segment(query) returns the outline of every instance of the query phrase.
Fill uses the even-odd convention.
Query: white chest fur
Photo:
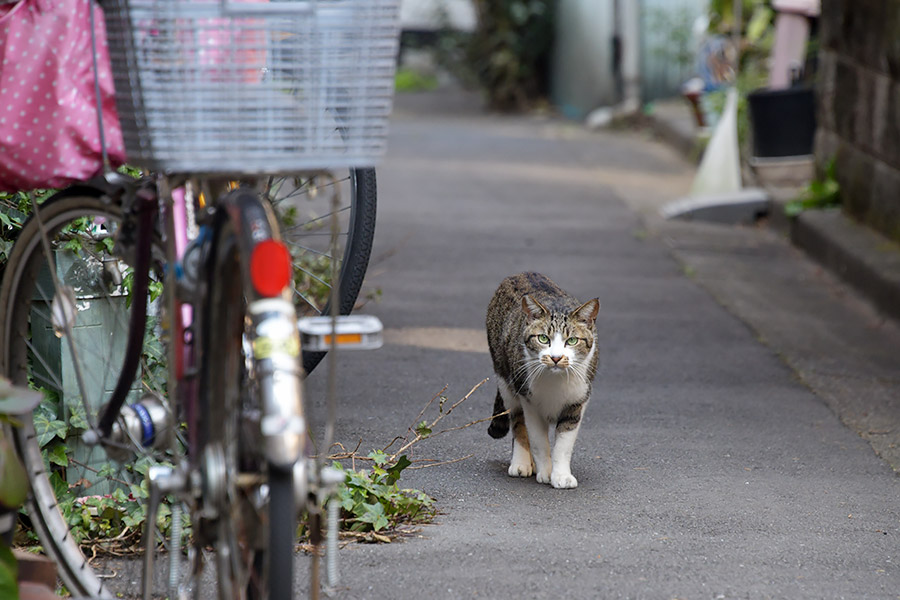
[[[547,370],[537,377],[532,384],[529,400],[530,404],[535,407],[548,422],[555,421],[565,407],[584,402],[589,391],[589,383],[573,374],[568,374],[564,371],[558,372]]]

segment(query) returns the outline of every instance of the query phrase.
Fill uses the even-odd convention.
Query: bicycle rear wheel
[[[167,430],[157,430],[159,449],[147,449],[133,439],[124,438],[113,452],[128,464],[115,461],[103,447],[83,444],[81,434],[92,426],[118,380],[135,297],[131,294],[130,269],[117,253],[117,247],[128,244],[134,233],[120,206],[102,197],[100,191],[85,188],[62,191],[39,208],[46,238],[35,216],[25,223],[9,256],[0,288],[0,305],[6,307],[0,319],[0,372],[17,384],[43,391],[44,399],[30,420],[11,431],[29,476],[31,489],[27,517],[47,553],[58,565],[60,576],[70,592],[93,597],[109,595],[86,556],[132,549],[141,543],[145,469],[156,463],[178,461],[170,452],[175,445],[161,442],[176,435],[174,424]],[[139,371],[129,394],[129,403],[141,401],[143,407],[173,414],[165,396],[166,374],[161,344],[160,312],[151,301]],[[161,274],[160,263],[154,259],[151,273]]]
[[[215,548],[219,598],[284,599],[291,597],[294,547],[297,516],[292,467],[279,468],[269,462],[263,451],[266,441],[262,434],[265,411],[262,400],[264,384],[254,362],[254,339],[248,328],[253,320],[247,304],[257,296],[249,282],[249,262],[253,247],[264,241],[278,238],[274,217],[260,218],[267,208],[249,188],[241,188],[231,192],[217,212],[209,261],[206,298],[201,325],[202,363],[200,389],[200,425],[201,470],[205,491],[201,499],[199,529],[194,541],[199,554],[206,545]],[[296,329],[295,318],[291,309],[284,322]],[[302,400],[297,396],[297,417],[302,418]],[[299,366],[296,353],[291,360],[297,365],[294,373],[299,383]],[[253,231],[252,242],[242,238],[242,232]]]
[[[339,300],[339,312],[343,315],[350,314],[357,303],[370,258],[375,228],[377,198],[375,169],[352,169],[347,172],[334,172],[267,179],[263,187],[263,194],[274,206],[280,222],[282,237],[290,249],[294,260],[296,305],[300,316],[330,314],[330,301],[332,289],[332,262],[338,262]],[[303,369],[310,374],[326,353],[303,351]],[[332,219],[335,215],[338,219],[338,246],[336,255],[331,249]],[[336,207],[332,204],[336,194],[338,202]]]

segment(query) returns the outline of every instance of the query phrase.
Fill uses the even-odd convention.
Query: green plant
[[[78,462],[73,451],[76,442],[88,427],[84,405],[78,400],[63,401],[55,389],[39,388],[43,400],[34,409],[33,422],[50,481],[60,501],[59,506],[66,520],[72,527],[72,534],[89,554],[105,551],[114,553],[127,552],[138,546],[145,518],[143,501],[148,497],[145,480],[149,459],[142,459],[124,469],[127,482],[115,476],[122,468],[109,462],[102,465],[89,466]],[[48,189],[26,192],[0,193],[0,260],[5,261],[19,231],[33,210],[32,196],[39,205],[58,191]],[[73,222],[58,234],[63,243],[62,249],[75,255],[88,256],[101,259],[112,254],[114,241],[112,237],[90,235],[92,225],[86,220]],[[157,325],[158,317],[148,316],[142,359],[141,379],[149,389],[164,390],[167,378],[165,353],[159,338]],[[101,479],[110,478],[120,487],[108,494],[77,497],[67,479],[67,470],[72,465]],[[121,288],[129,305],[134,271],[129,267],[124,270]],[[162,291],[162,281],[150,281],[150,300],[156,300]],[[160,511],[161,529],[168,530],[170,508],[164,505]],[[119,171],[138,178],[142,173],[133,167],[123,166]],[[35,543],[37,539],[34,533],[26,530],[23,535],[25,543]]]
[[[372,451],[368,456],[374,463],[373,469],[367,470],[346,469],[337,461],[332,465],[346,475],[345,483],[338,488],[337,498],[341,505],[343,518],[342,529],[354,532],[379,532],[386,529],[396,529],[403,524],[415,524],[429,521],[434,515],[434,500],[422,491],[409,489],[401,489],[398,484],[401,474],[411,463],[405,454],[390,462],[387,453],[380,451]]]
[[[434,75],[424,74],[413,69],[405,68],[399,68],[395,77],[395,87],[398,92],[408,92],[431,91],[437,89],[438,85],[438,80]]]
[[[0,192],[0,263],[5,263],[10,249],[17,236],[20,229],[33,210],[32,195],[39,205],[58,192],[56,189],[35,189],[37,190],[10,192]],[[143,174],[140,169],[127,165],[123,165],[118,168],[119,172],[138,179]]]
[[[741,0],[741,33],[745,44],[754,44],[764,37],[774,14],[771,5],[771,0]],[[715,33],[726,35],[731,35],[735,24],[734,0],[709,0],[709,31]]]
[[[329,458],[339,461],[351,461],[351,467],[347,468],[340,462],[335,462],[334,467],[345,474],[345,482],[338,487],[337,496],[342,512],[341,529],[344,534],[370,541],[390,541],[391,536],[402,534],[405,526],[414,526],[429,522],[436,513],[433,498],[421,490],[399,488],[398,482],[403,471],[408,468],[420,468],[437,466],[446,463],[429,461],[424,465],[413,466],[407,454],[416,445],[426,439],[487,421],[490,417],[459,426],[436,430],[437,426],[488,380],[482,380],[461,399],[447,406],[449,400],[443,394],[447,386],[431,398],[417,416],[413,425],[409,426],[405,436],[398,436],[381,450],[374,450],[364,457],[355,451],[332,454]],[[420,420],[436,402],[438,414],[432,420]],[[372,461],[373,467],[368,470],[358,470],[355,466],[356,461]],[[399,442],[399,448],[389,455],[390,448]],[[469,457],[447,461],[455,462]]]
[[[498,110],[519,110],[527,108],[546,94],[548,89],[549,67],[548,58],[551,53],[555,31],[555,2],[551,0],[475,0],[474,4],[478,18],[478,24],[470,39],[466,55],[476,79],[485,90],[491,107]]]
[[[812,210],[828,208],[839,206],[840,202],[840,186],[836,177],[835,159],[831,159],[826,167],[822,178],[815,179],[806,187],[800,197],[787,203],[784,209],[787,216],[794,217],[806,210]]]
[[[739,54],[739,67],[734,85],[739,93],[737,119],[738,137],[742,155],[749,156],[750,122],[747,94],[768,84],[768,62],[774,40],[774,12],[771,6],[771,0],[743,0]],[[734,25],[733,0],[712,0],[709,9],[711,33],[730,36]],[[726,88],[708,93],[705,105],[715,114],[721,114],[725,104]]]
[[[121,554],[139,550],[146,517],[145,502],[149,496],[145,474],[155,461],[145,456],[123,467],[111,461],[91,466],[78,460],[73,451],[74,443],[88,428],[84,407],[80,401],[63,402],[55,391],[44,389],[42,402],[35,408],[33,420],[36,435],[44,457],[50,482],[59,501],[59,507],[76,540],[88,554],[106,553]],[[72,492],[67,476],[68,467],[75,467],[115,484],[117,488],[106,494],[78,496]],[[158,522],[159,530],[165,532],[171,527],[169,505],[165,502],[160,507]],[[25,536],[32,542],[36,542],[36,535],[29,533]],[[184,521],[185,535],[189,534],[189,524]]]
[[[31,194],[35,195],[37,202],[41,203],[52,195],[57,190],[35,190],[31,192],[0,192],[0,262],[4,263],[7,259],[12,246],[21,228],[32,210]]]

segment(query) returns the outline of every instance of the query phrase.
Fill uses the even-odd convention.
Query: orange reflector
[[[251,279],[254,287],[261,296],[268,297],[278,296],[291,283],[291,259],[290,254],[283,243],[271,239],[262,241],[254,247],[250,261]]]
[[[336,334],[336,342],[338,346],[345,344],[360,344],[362,341],[362,334]],[[332,336],[327,334],[324,338],[324,344],[329,345],[332,343]]]

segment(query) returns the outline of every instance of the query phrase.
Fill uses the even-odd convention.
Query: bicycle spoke
[[[295,287],[291,289],[293,289],[295,296],[303,301],[318,314],[321,314],[320,308],[306,295],[302,293]]]
[[[328,213],[308,220],[300,224],[282,228],[282,233],[291,232],[300,229],[306,228],[315,223],[321,222],[332,217],[336,214],[340,214],[347,213],[352,208],[349,206],[345,206],[337,210],[333,210]],[[322,226],[326,226],[330,223],[322,223]],[[346,235],[346,232],[340,232],[345,235]]]
[[[331,259],[335,258],[328,252],[320,251],[311,247],[299,244],[298,243],[286,242],[289,247],[300,250],[304,252],[308,252],[325,258]]]

